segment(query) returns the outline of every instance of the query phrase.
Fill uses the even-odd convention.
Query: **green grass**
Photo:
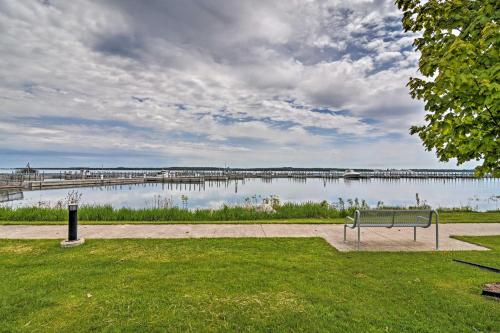
[[[276,212],[263,212],[242,207],[225,207],[215,210],[206,209],[188,210],[176,208],[160,209],[162,208],[135,209],[123,208],[115,209],[110,206],[83,206],[79,208],[79,221],[84,224],[145,223],[195,223],[199,224],[208,223],[343,223],[346,215],[352,215],[354,209],[341,210],[319,203],[305,203],[299,204],[288,203],[275,207]],[[67,220],[67,209],[30,207],[20,208],[0,207],[0,224],[64,224]],[[441,223],[452,222],[457,223],[478,222],[500,222],[500,211],[487,212],[457,211],[447,211],[439,211]]]
[[[87,225],[96,225],[141,224],[215,224],[213,223],[220,224],[330,224],[334,223],[337,224],[344,223],[345,218],[334,218],[330,219],[312,218],[299,219],[278,219],[256,220],[238,220],[216,221],[211,220],[191,221],[112,221],[91,221],[79,220],[78,224]],[[25,224],[34,225],[67,225],[67,216],[65,221],[0,221],[0,225],[27,225]]]
[[[452,257],[500,267],[500,236],[490,237],[466,237],[494,250],[484,252],[360,253],[339,253],[321,239],[276,239],[90,240],[79,248],[60,249],[56,240],[0,240],[0,332],[162,332],[347,332],[500,332],[500,302],[480,296],[481,284],[498,280],[498,274],[452,262]]]
[[[500,211],[480,212],[471,212],[449,211],[442,211],[444,212],[439,212],[439,216],[440,222],[449,223],[464,223],[468,222],[483,223],[493,222],[500,223]]]

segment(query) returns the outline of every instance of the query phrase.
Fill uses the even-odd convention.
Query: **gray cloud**
[[[135,59],[140,59],[140,55],[141,51],[146,47],[142,40],[136,36],[124,34],[109,35],[105,35],[97,39],[97,40],[93,47],[94,50],[106,54],[132,58]]]

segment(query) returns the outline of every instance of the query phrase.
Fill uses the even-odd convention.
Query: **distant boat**
[[[343,175],[344,178],[347,179],[357,179],[361,178],[361,174],[358,172],[353,171],[355,170],[349,169]]]

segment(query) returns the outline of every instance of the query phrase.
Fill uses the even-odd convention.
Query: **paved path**
[[[347,229],[347,242],[343,242],[343,225],[327,224],[218,224],[134,225],[79,225],[79,236],[90,239],[95,238],[204,238],[227,237],[321,237],[334,247],[340,251],[349,251],[356,250],[356,230]],[[425,229],[417,228],[417,241],[413,242],[413,228],[361,228],[361,250],[370,251],[429,251],[435,249],[435,227]],[[472,236],[495,235],[500,235],[500,223],[463,223],[461,224],[443,224],[439,226],[440,250],[487,250],[487,248],[450,238],[451,235],[468,235]],[[67,235],[67,226],[61,225],[0,225],[0,238],[8,239],[64,239]]]

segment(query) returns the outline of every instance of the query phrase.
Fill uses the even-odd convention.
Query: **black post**
[[[78,208],[78,204],[69,204],[68,207],[69,214],[68,233],[68,241],[74,241],[78,240],[77,234],[78,218],[77,212]]]

